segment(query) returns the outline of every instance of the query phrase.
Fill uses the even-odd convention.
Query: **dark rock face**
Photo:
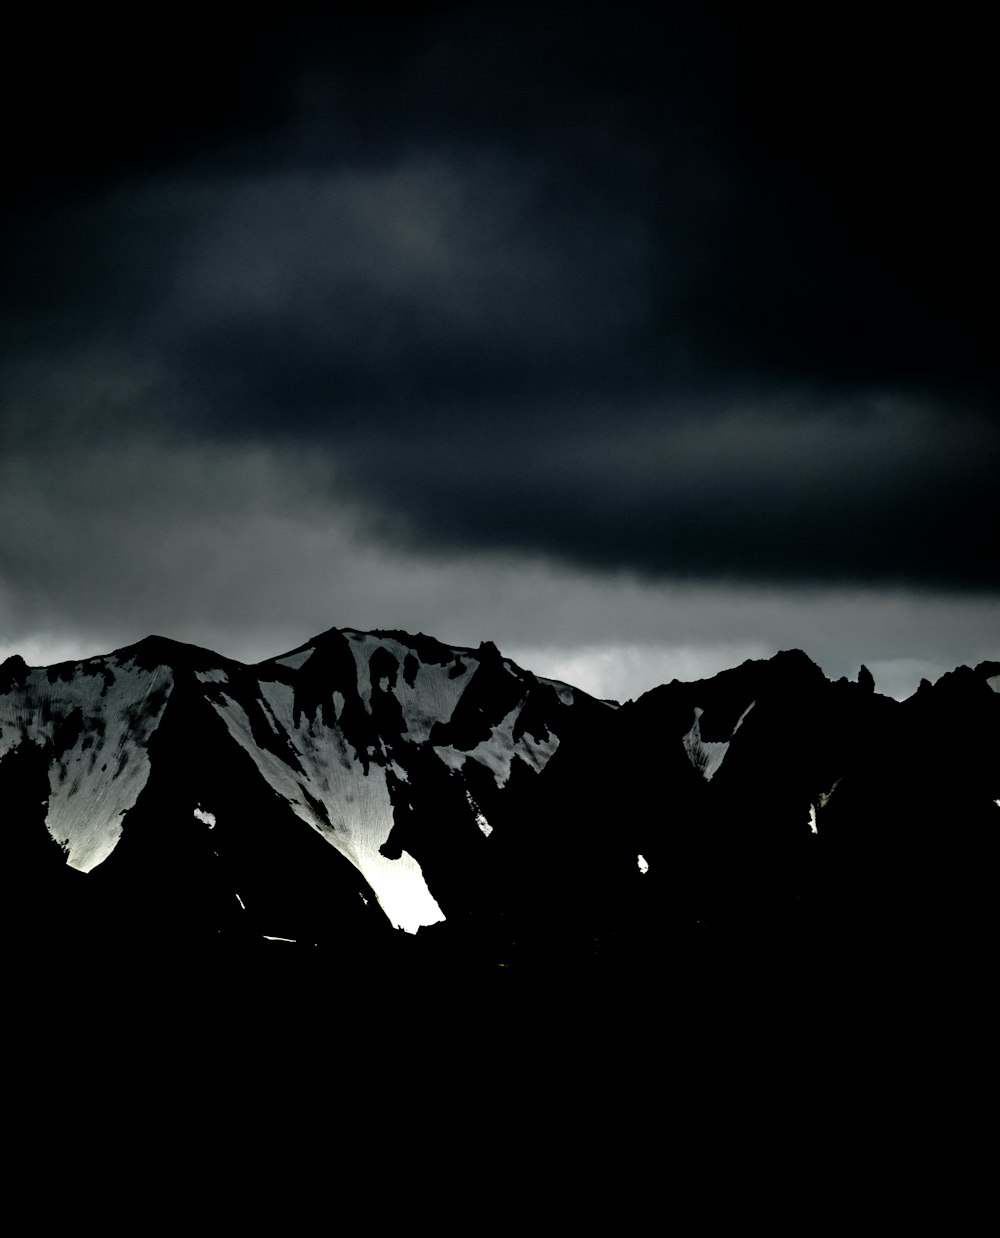
[[[832,684],[800,650],[745,664],[704,681],[663,685],[618,709],[518,668],[490,644],[458,650],[423,636],[332,630],[286,655],[250,667],[157,636],[88,662],[33,671],[15,657],[0,666],[0,808],[6,840],[8,906],[30,940],[52,956],[85,958],[93,950],[205,959],[321,957],[340,970],[457,968],[491,974],[498,966],[544,973],[594,967],[664,973],[699,958],[785,959],[793,969],[840,950],[859,960],[897,934],[926,943],[981,940],[989,924],[1000,795],[998,663],[958,669],[901,703],[877,695],[869,672]]]

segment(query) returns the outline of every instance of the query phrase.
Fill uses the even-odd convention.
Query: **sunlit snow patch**
[[[645,858],[642,854],[639,854],[637,858],[638,862],[638,866],[640,873],[645,874],[649,871],[649,865]]]
[[[818,834],[817,813],[815,805],[810,804],[809,811],[809,821],[810,829],[813,834]]]
[[[393,926],[414,934],[419,927],[444,920],[444,915],[427,886],[419,863],[404,850],[399,859],[389,859],[379,852],[393,826],[393,811],[387,786],[385,767],[371,759],[366,772],[338,722],[328,723],[321,717],[296,719],[291,686],[264,681],[260,688],[295,755],[298,768],[255,742],[247,713],[236,700],[226,697],[212,703],[225,722],[232,737],[247,751],[265,780],[290,806],[294,812],[361,871]]]
[[[381,908],[395,928],[414,934],[421,927],[444,921],[445,916],[429,889],[418,861],[404,849],[397,860],[391,860],[378,853],[368,853],[360,857],[357,866],[371,887]]]
[[[488,838],[493,831],[493,828],[488,821],[471,794],[467,789],[466,791],[466,797],[469,804],[473,811],[476,823],[483,834]]]
[[[210,828],[214,828],[216,821],[215,815],[209,812],[203,811],[200,807],[196,807],[193,814],[195,818],[204,823]]]
[[[993,691],[1000,693],[1000,675],[988,677],[987,682]]]

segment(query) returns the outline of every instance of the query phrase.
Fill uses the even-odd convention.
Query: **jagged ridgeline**
[[[790,651],[693,683],[672,682],[620,707],[518,667],[489,643],[460,649],[422,635],[333,629],[286,654],[249,666],[160,637],[80,662],[31,669],[15,656],[0,665],[0,809],[7,843],[5,881],[11,928],[28,943],[211,951],[325,952],[341,966],[390,959],[472,962],[485,968],[663,962],[705,942],[798,949],[907,928],[932,933],[960,921],[976,933],[989,904],[1000,809],[1000,663],[956,670],[903,703],[878,695],[864,667],[855,682],[830,682],[803,652]]]

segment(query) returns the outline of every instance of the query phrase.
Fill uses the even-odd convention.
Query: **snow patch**
[[[216,818],[214,814],[202,810],[199,806],[194,809],[194,817],[207,825],[210,830],[216,826]]]
[[[527,734],[523,735],[515,749],[515,753],[537,773],[542,770],[558,747],[559,743],[558,736],[550,732],[547,739],[539,741]]]
[[[728,741],[706,741],[702,739],[700,729],[700,719],[704,712],[700,707],[695,707],[693,727],[683,736],[683,743],[691,764],[708,782],[717,773],[723,762],[728,751],[731,741],[756,702],[752,701],[740,716]]]
[[[348,643],[355,660],[357,676],[357,689],[365,709],[370,715],[372,687],[370,680],[370,659],[382,643],[376,637],[354,632],[345,632],[348,638]]]
[[[820,809],[825,808],[842,780],[838,777],[834,782],[828,791],[819,793],[817,807]]]
[[[276,681],[259,681],[258,686],[261,698],[265,706],[263,711],[273,731],[277,734],[282,734],[278,718],[292,716],[295,691],[291,685]]]
[[[493,828],[488,821],[470,792],[466,790],[466,798],[473,812],[476,823],[486,838],[493,832]]]
[[[52,746],[46,828],[66,853],[69,866],[88,873],[110,855],[120,839],[124,816],[131,810],[147,780],[150,766],[146,745],[156,729],[174,682],[169,668],[160,666],[150,672],[130,662],[114,668],[113,679],[78,668],[69,682],[59,678],[50,684],[46,668],[31,670],[24,683],[0,697],[0,756],[25,742]],[[89,660],[88,665],[107,664],[105,659]]]
[[[393,814],[384,767],[378,763],[379,754],[373,751],[367,768],[358,760],[339,722],[328,723],[320,716],[297,727],[293,714],[294,694],[288,685],[266,684],[260,685],[301,766],[301,773],[254,742],[247,714],[240,703],[229,698],[210,702],[225,722],[232,737],[247,751],[266,782],[290,805],[296,814],[361,871],[393,926],[414,933],[420,926],[444,920],[444,915],[429,890],[418,862],[405,852],[395,861],[379,853],[393,826]]]
[[[228,682],[228,674],[223,668],[214,668],[207,671],[199,671],[195,672],[196,677],[200,682],[205,683],[221,682],[224,683]]]
[[[398,666],[395,686],[390,689],[388,677],[383,676],[379,685],[383,691],[390,691],[399,702],[408,726],[402,737],[408,742],[421,743],[428,739],[435,722],[446,723],[450,720],[458,701],[478,666],[476,661],[456,650],[451,661],[443,664],[419,662],[413,685],[406,683],[403,670],[407,657],[416,657],[415,650],[390,637],[379,638],[349,631],[348,636],[357,669],[359,694],[367,711],[371,713],[371,682],[370,661],[377,649],[383,649],[392,655]]]
[[[558,747],[559,738],[551,732],[546,740],[538,741],[526,733],[514,744],[513,731],[524,702],[517,704],[494,729],[490,737],[466,753],[449,746],[436,746],[435,751],[445,764],[456,770],[461,769],[466,759],[471,758],[490,770],[498,787],[503,788],[509,779],[513,758],[518,757],[537,773],[542,769]]]
[[[538,682],[543,685],[550,687],[554,689],[561,703],[565,705],[570,706],[574,704],[574,689],[569,685],[559,680],[550,679],[538,677]]]
[[[276,664],[290,669],[299,669],[312,655],[313,651],[313,647],[308,648],[281,658],[274,659]]]
[[[987,683],[994,692],[1000,693],[1000,675],[987,677]]]
[[[642,854],[637,855],[638,867],[641,874],[646,874],[649,870],[649,865],[645,858]]]
[[[469,754],[449,746],[435,746],[434,750],[441,760],[454,772],[459,772],[463,767],[466,759]]]
[[[812,834],[818,834],[817,811],[815,804],[810,804],[809,811],[809,823]]]

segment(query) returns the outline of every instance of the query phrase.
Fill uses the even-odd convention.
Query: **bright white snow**
[[[445,917],[427,887],[418,862],[405,852],[399,860],[389,860],[378,852],[392,828],[393,820],[384,767],[371,760],[366,774],[337,721],[330,725],[318,717],[312,720],[302,717],[297,728],[293,716],[293,691],[288,685],[264,682],[260,686],[276,720],[286,734],[306,777],[299,773],[275,755],[259,747],[252,738],[248,717],[239,703],[227,697],[213,704],[235,739],[245,748],[270,786],[289,803],[295,813],[361,870],[393,925],[414,933],[419,926],[440,921]],[[325,809],[325,816],[311,805],[305,791]]]
[[[398,860],[389,860],[379,852],[393,826],[393,813],[386,780],[386,765],[404,782],[405,770],[383,750],[368,747],[368,773],[341,726],[345,697],[335,691],[336,720],[323,716],[294,723],[294,691],[288,684],[261,681],[260,696],[276,733],[287,737],[305,776],[254,742],[246,713],[238,702],[226,696],[212,702],[233,736],[248,752],[264,778],[294,811],[361,871],[393,925],[411,932],[445,918],[426,883],[418,862],[405,851]],[[393,638],[350,631],[346,632],[357,670],[357,689],[366,710],[372,712],[371,659],[380,648],[391,654],[397,665],[394,685],[388,673],[380,673],[377,691],[391,692],[399,703],[408,726],[402,737],[404,743],[425,743],[435,723],[449,721],[479,662],[456,649],[452,660],[443,664],[419,662],[411,685],[403,672],[414,651]],[[514,755],[539,772],[559,744],[555,734],[540,742],[525,734],[514,744],[513,731],[522,706],[521,701],[494,729],[490,737],[468,753],[444,745],[434,748],[441,760],[457,773],[470,758],[489,768],[500,787],[506,784]],[[476,825],[487,837],[493,829],[477,805],[472,804]],[[287,664],[301,655],[278,660]]]
[[[645,874],[649,871],[649,865],[642,853],[637,856],[638,866],[640,873]]]
[[[466,798],[473,812],[476,823],[483,834],[488,838],[493,831],[493,828],[488,821],[470,792],[466,790]]]
[[[146,746],[157,725],[173,683],[169,668],[149,670],[99,657],[74,670],[72,680],[49,683],[45,668],[31,671],[25,688],[5,694],[0,719],[0,756],[22,742],[55,742],[60,748],[50,770],[46,822],[51,834],[66,848],[69,864],[88,872],[110,854],[120,837],[124,815],[132,808],[150,773]],[[392,861],[379,852],[394,824],[386,770],[405,783],[408,779],[405,756],[379,742],[358,755],[342,725],[345,697],[353,696],[354,684],[333,693],[336,716],[294,717],[295,689],[281,682],[260,681],[258,699],[267,724],[279,741],[276,752],[288,742],[301,769],[260,747],[252,735],[248,716],[222,668],[196,672],[198,682],[222,687],[205,694],[235,740],[247,751],[262,776],[295,812],[362,872],[392,924],[409,932],[444,919],[417,862],[407,851]],[[357,671],[357,690],[367,710],[372,710],[371,658],[380,648],[393,656],[397,667],[395,677],[383,666],[376,689],[396,696],[408,727],[401,737],[404,745],[426,742],[435,723],[447,723],[480,666],[474,655],[456,648],[445,663],[421,663],[415,650],[391,638],[348,632]],[[514,756],[539,772],[559,745],[554,733],[541,742],[528,735],[512,739],[523,700],[470,752],[438,746],[438,757],[458,774],[470,758],[490,770],[498,786],[506,785]],[[293,670],[302,667],[313,651],[312,646],[274,661]],[[488,838],[493,828],[470,794],[469,803],[477,828]],[[217,817],[199,804],[193,810],[194,818],[212,830]],[[552,681],[563,703],[571,704],[574,692],[568,685]]]

